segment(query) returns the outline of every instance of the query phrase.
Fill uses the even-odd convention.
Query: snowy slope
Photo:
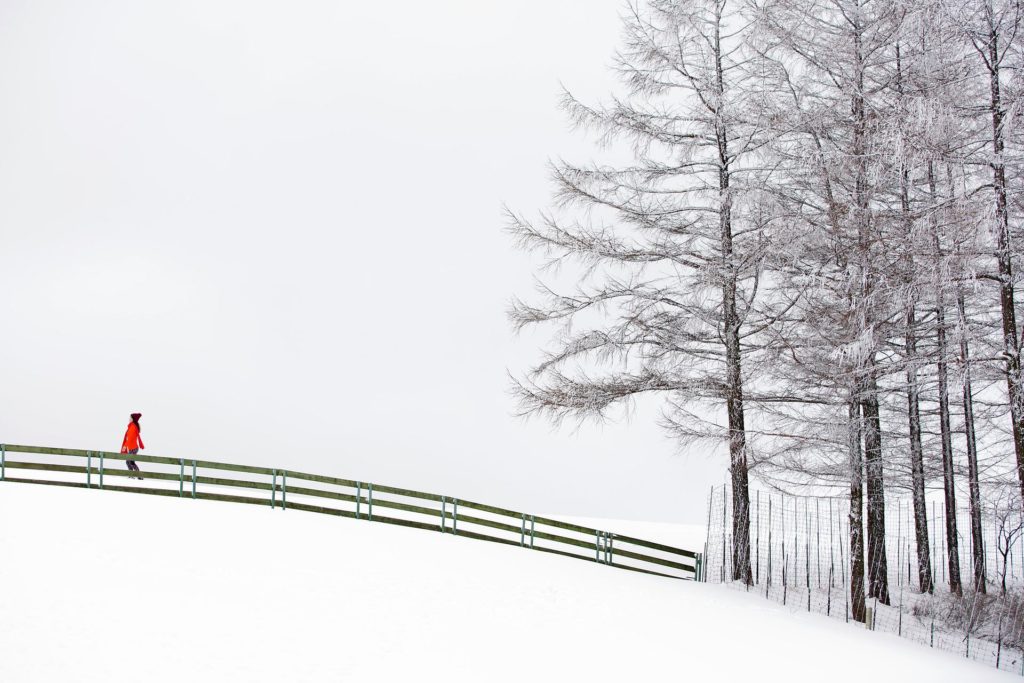
[[[884,635],[870,633],[814,615],[790,612],[756,597],[720,587],[635,574],[581,561],[417,530],[309,514],[219,503],[0,483],[0,680],[7,682],[62,681],[456,681],[784,680],[789,681],[1008,681],[1005,674]]]

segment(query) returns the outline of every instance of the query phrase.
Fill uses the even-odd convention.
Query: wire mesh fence
[[[979,662],[1024,676],[1024,544],[1019,535],[1007,534],[1004,522],[983,515],[986,592],[977,590],[973,582],[973,559],[970,540],[969,510],[957,510],[959,562],[950,563],[950,546],[943,521],[945,512],[941,502],[928,502],[928,552],[935,593],[921,592],[912,505],[907,500],[888,499],[885,508],[885,553],[880,553],[878,565],[884,557],[890,604],[868,596],[868,628],[889,632],[930,647],[950,651]],[[750,491],[750,541],[751,585],[734,580],[732,497],[730,486],[722,485],[711,490],[705,551],[705,580],[733,585],[796,609],[816,612],[852,623],[849,528],[849,501],[841,498],[791,496],[763,491]],[[948,583],[951,564],[959,567],[963,583],[963,596],[952,594]]]

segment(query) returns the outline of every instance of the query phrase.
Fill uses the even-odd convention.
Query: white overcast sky
[[[444,493],[529,511],[673,521],[702,521],[709,487],[726,477],[722,453],[679,452],[654,424],[656,410],[641,404],[629,421],[577,429],[514,418],[507,373],[524,369],[546,334],[512,335],[504,315],[510,298],[532,288],[531,259],[514,251],[502,229],[502,203],[528,214],[547,205],[550,193],[545,162],[559,156],[583,162],[600,154],[583,134],[572,132],[556,105],[560,82],[591,101],[615,87],[608,67],[619,38],[620,0],[243,1],[215,0],[0,0],[0,326],[0,442],[117,450],[129,412],[142,411],[147,453],[286,467]]]

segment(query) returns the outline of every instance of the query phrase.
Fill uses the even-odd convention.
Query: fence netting
[[[928,537],[934,593],[921,592],[912,506],[909,500],[890,498],[885,505],[885,551],[889,596],[888,606],[870,595],[865,587],[873,629],[895,634],[926,646],[944,650],[1024,676],[1024,544],[1019,535],[1006,537],[1005,526],[983,516],[986,591],[975,588],[968,509],[956,511],[962,596],[952,594],[949,584],[949,549],[942,502],[928,501]],[[855,624],[850,603],[849,501],[841,498],[791,496],[767,491],[750,491],[750,556],[752,584],[733,579],[733,504],[730,486],[722,485],[711,490],[705,552],[705,579],[752,592],[793,608],[818,613]]]

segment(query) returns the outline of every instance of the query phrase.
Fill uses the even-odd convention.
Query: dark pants
[[[129,469],[133,471],[140,471],[140,469],[135,461],[131,460],[127,460],[126,462]],[[128,451],[129,454],[134,455],[138,453],[138,449],[132,449]]]

